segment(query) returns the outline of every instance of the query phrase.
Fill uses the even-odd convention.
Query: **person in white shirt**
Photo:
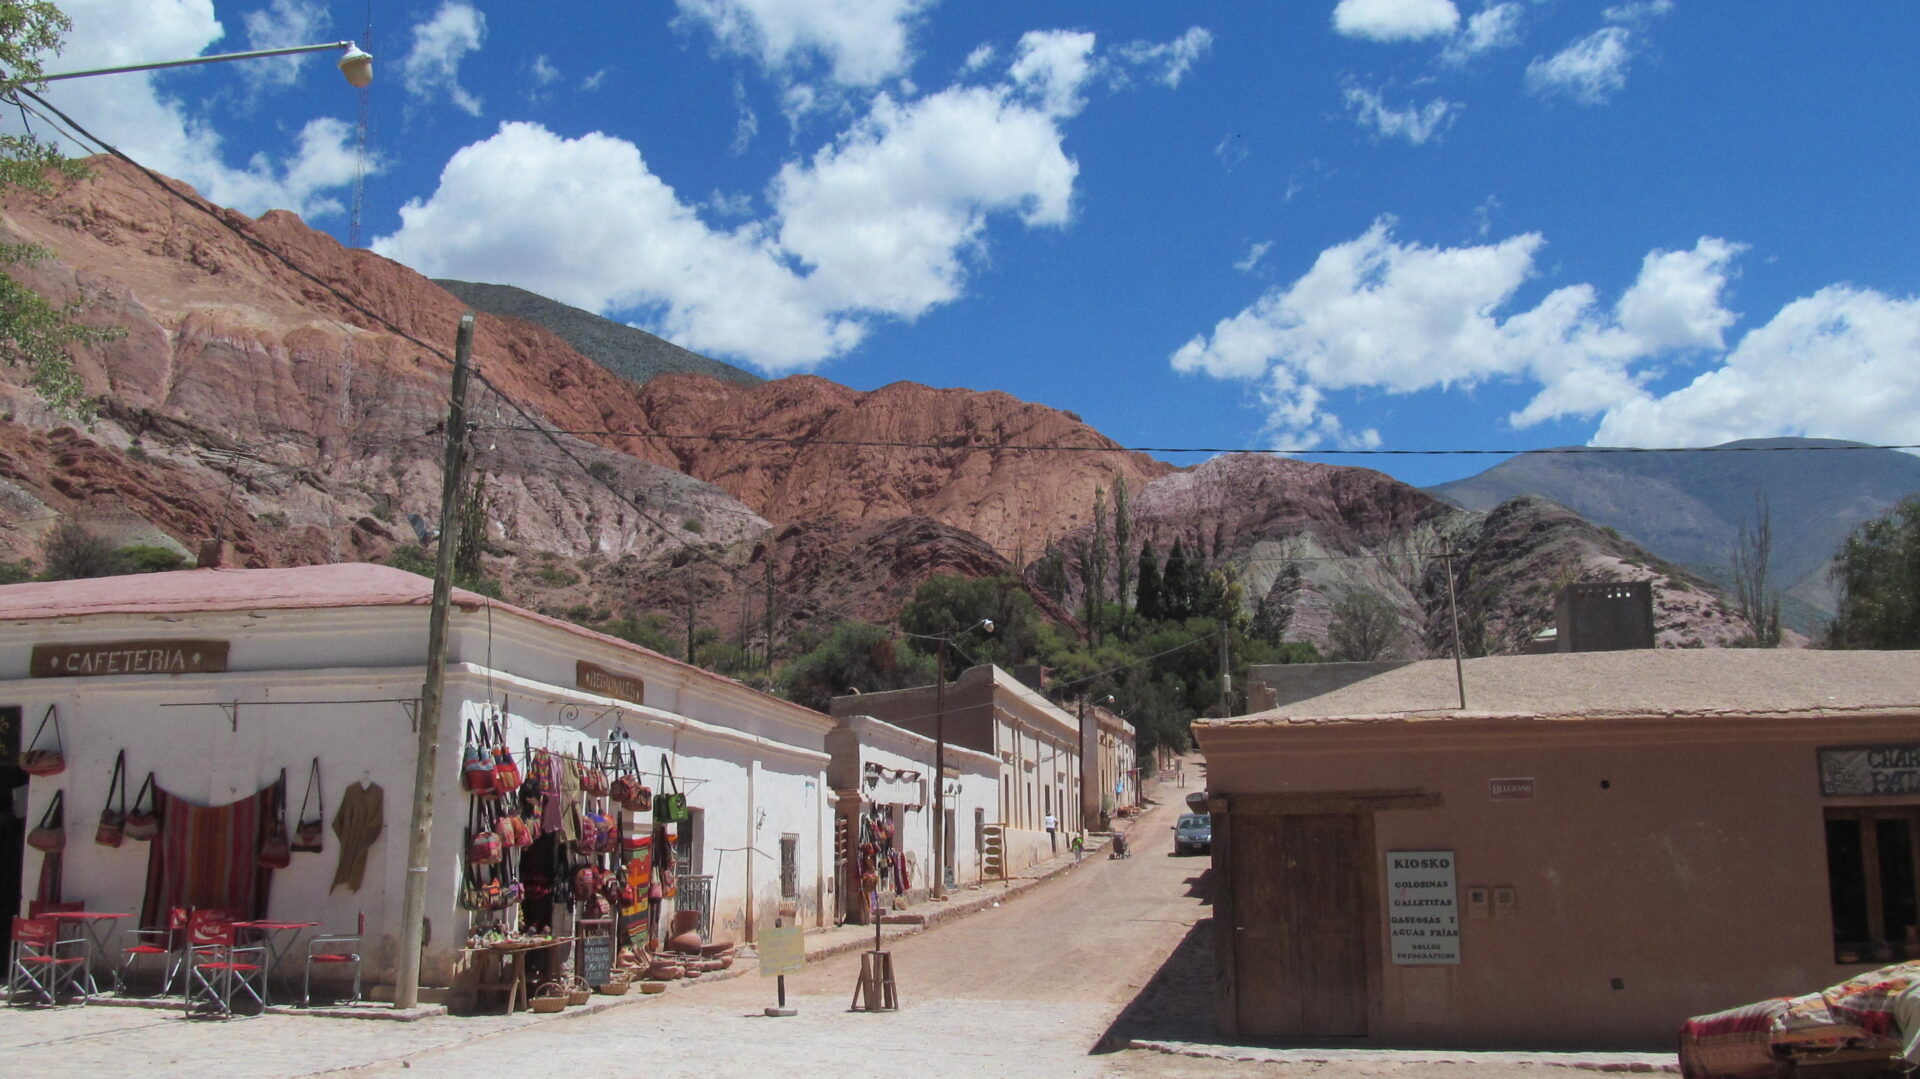
[[[1055,815],[1049,813],[1044,816],[1044,827],[1049,837],[1051,852],[1057,854],[1057,837],[1058,821]]]

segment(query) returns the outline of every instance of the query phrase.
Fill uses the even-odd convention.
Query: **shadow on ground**
[[[1119,1052],[1135,1039],[1201,1042],[1215,1041],[1213,993],[1213,919],[1209,916],[1196,922],[1160,967],[1095,1043],[1092,1054]],[[1187,880],[1188,895],[1208,896],[1214,876],[1210,868]]]

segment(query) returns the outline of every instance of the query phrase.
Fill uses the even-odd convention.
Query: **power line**
[[[1439,456],[1549,454],[1553,455],[1868,451],[1873,450],[1920,450],[1920,444],[1721,445],[1688,447],[1615,447],[1343,449],[1125,445],[1111,444],[1095,445],[937,440],[928,441],[840,439],[802,436],[734,435],[711,433],[668,433],[630,429],[554,429],[556,433],[574,436],[784,445],[792,448],[825,447],[891,449],[976,450],[999,452],[1032,452],[1210,454],[1254,454],[1284,456]]]

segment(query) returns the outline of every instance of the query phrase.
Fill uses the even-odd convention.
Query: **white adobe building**
[[[291,867],[273,872],[267,916],[350,929],[364,912],[368,981],[390,983],[394,977],[416,750],[415,716],[425,674],[431,581],[399,570],[366,563],[284,569],[190,571],[0,587],[0,709],[24,744],[50,705],[57,715],[68,766],[61,775],[33,778],[27,788],[27,820],[36,822],[57,790],[64,790],[67,825],[63,893],[97,911],[140,911],[153,843],[96,846],[91,835],[116,754],[125,749],[131,788],[150,771],[170,794],[200,805],[220,805],[252,796],[287,771],[289,828],[316,756],[329,820],[348,785],[377,784],[384,792],[384,829],[371,848],[360,889],[332,888],[340,844],[329,828],[321,854],[295,853]],[[423,984],[452,985],[471,917],[458,903],[468,801],[460,785],[463,722],[504,706],[507,744],[578,753],[623,733],[649,773],[668,757],[695,812],[676,845],[688,854],[680,877],[709,876],[714,935],[749,940],[785,906],[805,925],[827,924],[835,907],[826,742],[831,718],[623,641],[458,589],[453,594],[439,751]],[[42,854],[23,853],[20,908],[35,894]]]

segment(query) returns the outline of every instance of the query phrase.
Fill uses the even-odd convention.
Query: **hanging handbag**
[[[28,845],[35,849],[49,854],[61,852],[65,845],[63,791],[57,789],[38,825],[29,831],[26,838]]]
[[[503,845],[479,799],[473,799],[470,810],[469,833],[470,837],[467,849],[467,861],[470,866],[487,866],[499,863],[503,852]]]
[[[260,843],[257,858],[259,867],[271,869],[287,868],[291,863],[291,846],[286,827],[285,814],[286,793],[285,789],[286,773],[283,767],[272,796],[273,805],[266,832]]]
[[[462,772],[462,783],[465,790],[476,795],[486,795],[495,793],[495,764],[491,752],[484,744],[484,734],[477,733],[471,720],[466,725],[466,741],[463,753]]]
[[[124,828],[126,838],[137,841],[149,841],[157,835],[160,823],[154,798],[154,773],[149,772],[135,796],[132,807],[127,815]]]
[[[669,758],[663,754],[662,759],[663,791],[654,799],[654,818],[657,823],[680,823],[691,819],[685,794],[679,791],[677,781],[673,775]]]
[[[50,704],[26,750],[21,753],[19,762],[21,769],[34,776],[50,776],[58,774],[65,770],[64,741],[61,733],[55,705]],[[39,742],[50,720],[53,726],[53,739],[50,748],[40,748]]]
[[[597,744],[591,750],[591,759],[579,761],[578,774],[582,791],[588,796],[603,797],[609,793],[609,785],[605,773],[602,769]]]
[[[318,758],[314,757],[312,764],[308,786],[303,797],[302,807],[295,826],[291,850],[295,852],[319,853],[323,851],[324,811],[324,797],[318,765]],[[315,814],[311,819],[306,815],[310,801],[315,805]]]
[[[98,822],[95,839],[97,844],[117,849],[123,843],[127,814],[124,773],[125,769],[125,752],[123,748],[118,753],[110,780],[106,801]],[[119,796],[119,806],[115,809],[114,800],[116,790]]]
[[[496,790],[504,795],[510,795],[520,787],[522,782],[521,771],[505,740],[503,719],[496,714],[493,724],[494,742],[491,753],[494,764],[494,785]]]

